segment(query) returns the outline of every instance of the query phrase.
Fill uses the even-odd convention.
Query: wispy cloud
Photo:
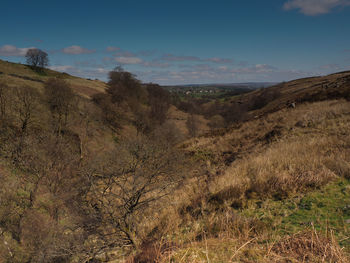
[[[167,61],[171,61],[175,62],[175,61],[179,62],[188,61],[198,61],[202,60],[198,57],[194,56],[179,56],[171,54],[164,54],[160,59],[160,60]]]
[[[103,67],[99,67],[83,68],[70,65],[58,65],[54,66],[51,66],[50,69],[61,72],[65,72],[72,75],[81,77],[86,78],[97,78],[106,79],[107,74],[110,70]]]
[[[340,7],[345,7],[350,5],[350,0],[289,0],[284,4],[283,8],[286,10],[290,10],[297,9],[302,13],[305,15],[314,16],[328,13],[335,8]]]
[[[72,45],[74,46],[67,47],[62,49],[62,52],[66,54],[76,55],[83,54],[90,54],[95,52],[95,50],[92,50],[81,47],[82,46]]]
[[[341,67],[337,64],[325,64],[327,65],[322,65],[318,68],[322,70],[332,71],[336,71],[341,69]]]
[[[52,70],[53,70],[61,72],[66,72],[74,70],[76,70],[76,68],[70,65],[62,65],[60,66],[52,66],[48,67]]]
[[[134,57],[138,56],[145,57],[153,56],[156,52],[153,50],[143,50],[135,52],[123,49],[119,47],[115,46],[109,46],[104,50],[110,53],[115,53],[112,55],[116,56],[129,57]]]
[[[155,60],[151,61],[143,61],[143,63],[141,65],[145,67],[155,67],[166,68],[171,66],[171,64],[170,63],[162,62]]]
[[[16,46],[10,45],[5,45],[0,47],[0,55],[3,56],[25,56],[29,48],[17,48]]]
[[[143,62],[142,59],[141,59],[137,57],[127,57],[123,56],[121,57],[116,57],[114,60],[119,63],[122,64],[141,64]]]
[[[180,56],[172,54],[163,54],[165,55],[161,56],[159,60],[163,61],[174,62],[208,62],[220,64],[229,64],[234,62],[234,60],[230,58],[221,58],[217,57],[207,58],[202,58],[195,56]]]
[[[121,50],[121,48],[113,46],[108,46],[106,49],[107,52],[115,52]]]
[[[212,57],[214,58],[210,58],[205,61],[207,61],[216,63],[221,64],[229,64],[234,62],[234,60],[232,59],[224,58]]]

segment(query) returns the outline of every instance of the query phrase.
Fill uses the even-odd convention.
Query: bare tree
[[[48,104],[52,115],[55,132],[57,132],[58,135],[61,134],[62,128],[67,125],[68,118],[72,107],[73,107],[75,95],[70,86],[67,82],[61,79],[55,78],[50,78],[45,84],[44,89],[45,87],[45,93]]]
[[[140,225],[155,207],[159,200],[170,193],[181,179],[183,168],[185,164],[184,158],[181,153],[174,149],[168,144],[161,141],[155,142],[139,135],[137,139],[120,143],[113,154],[109,158],[105,166],[95,170],[93,178],[92,190],[88,199],[95,215],[96,221],[95,225],[96,229],[104,229],[100,234],[105,242],[120,246],[125,245],[130,245],[136,249],[140,243]]]
[[[160,85],[154,84],[149,84],[147,85],[148,97],[148,102],[150,106],[150,116],[153,120],[155,122],[158,124],[163,124],[165,121],[167,117],[167,113],[170,105],[170,97],[169,92],[159,86]]]
[[[0,82],[0,118],[3,119],[4,119],[6,115],[6,111],[9,103],[8,102],[8,86],[4,83]]]
[[[14,103],[17,105],[14,108],[14,112],[17,118],[16,118],[20,124],[20,128],[22,133],[27,133],[28,126],[32,124],[35,118],[34,117],[35,112],[38,110],[40,101],[40,93],[34,88],[27,86],[23,86],[21,87],[16,87],[14,90]]]
[[[111,95],[111,99],[112,103],[120,103],[123,101],[127,101],[130,107],[134,105],[138,105],[140,101],[145,100],[146,95],[146,91],[141,85],[140,81],[131,73],[126,71],[121,67],[116,67],[113,71],[109,72],[109,80],[108,84],[107,93]]]
[[[192,137],[194,137],[198,135],[199,126],[199,122],[197,118],[194,114],[190,114],[187,119],[186,124],[189,134]]]
[[[33,48],[34,49],[29,49],[26,54],[26,60],[27,64],[35,68],[43,68],[47,66],[49,61],[48,58],[48,54],[45,52],[39,49]]]

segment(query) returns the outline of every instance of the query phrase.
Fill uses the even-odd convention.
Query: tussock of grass
[[[308,138],[295,140],[295,138],[290,140],[278,143],[274,145],[265,152],[239,161],[233,166],[226,171],[225,175],[219,178],[212,188],[212,192],[225,188],[231,190],[231,194],[233,198],[242,197],[254,197],[254,195],[261,197],[274,197],[280,199],[308,189],[313,189],[318,188],[336,177],[336,175],[323,164],[326,156],[321,154],[327,149],[329,142],[327,139],[318,139]]]
[[[306,231],[299,233],[285,237],[285,238],[273,245],[271,250],[275,255],[279,262],[335,262],[344,263],[349,261],[345,258],[342,250],[335,239],[333,235],[328,238],[315,231]]]

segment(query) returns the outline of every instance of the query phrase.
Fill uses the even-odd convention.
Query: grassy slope
[[[104,82],[97,80],[89,80],[69,75],[65,73],[60,73],[49,69],[45,69],[39,73],[33,70],[26,65],[15,63],[7,62],[0,59],[0,81],[5,81],[8,85],[12,86],[19,85],[28,85],[34,87],[41,88],[46,80],[51,77],[56,77],[65,79],[69,83],[71,84],[73,89],[79,94],[85,97],[89,97],[94,94],[98,92],[103,92],[106,86]]]
[[[62,73],[47,69],[40,73],[36,72],[26,65],[8,62],[0,60],[0,82],[3,81],[10,86],[26,85],[38,88],[42,88],[44,83],[48,78],[53,77],[63,78],[69,83],[70,83],[74,91],[85,98],[89,98],[96,93],[105,91],[106,83],[98,80],[90,80],[69,75],[65,73]],[[186,126],[186,121],[189,115],[173,107],[169,108],[169,122],[176,126],[184,136],[188,136],[188,132]],[[199,123],[198,129],[200,134],[207,132],[209,129],[207,125],[207,121],[201,116],[197,116]],[[137,134],[133,126],[123,126],[121,133],[126,135],[130,134]]]
[[[324,257],[325,262],[348,262],[347,254],[350,250],[349,236],[350,174],[350,136],[348,132],[350,128],[350,103],[344,100],[335,100],[299,105],[294,109],[285,109],[251,121],[234,128],[222,135],[196,138],[184,145],[195,157],[206,162],[210,173],[209,177],[193,180],[171,200],[177,212],[166,211],[165,217],[171,218],[163,234],[162,245],[158,245],[156,252],[143,252],[147,254],[156,254],[160,262],[321,262]]]
[[[349,236],[350,202],[350,134],[350,102],[339,100],[302,104],[297,104],[297,109],[286,109],[285,103],[314,93],[319,95],[321,91],[332,94],[338,89],[347,89],[349,73],[341,73],[325,77],[300,80],[276,86],[284,96],[280,100],[272,102],[258,112],[261,117],[235,127],[221,135],[200,137],[187,142],[184,146],[194,157],[206,164],[209,172],[207,178],[201,177],[192,179],[166,203],[171,206],[164,211],[163,221],[158,227],[157,235],[164,234],[154,253],[160,262],[304,262],[303,256],[307,256],[306,261],[320,262],[325,255],[325,262],[347,262],[346,255],[350,250]],[[77,92],[87,97],[96,92],[104,89],[105,84],[97,81],[91,81],[48,70],[41,74],[33,72],[28,66],[0,61],[0,80],[4,80],[10,85],[30,85],[40,88],[47,78],[55,76],[64,78],[71,83]],[[102,141],[97,141],[90,147],[94,150],[101,146]],[[181,117],[184,123],[186,116],[175,114],[174,119]],[[99,137],[105,141],[106,135]],[[340,251],[339,245],[345,248]],[[311,239],[312,244],[306,242]]]
[[[350,85],[350,71],[346,71],[325,76],[305,78],[282,83],[269,88],[270,90],[274,90],[280,92],[281,96],[267,105],[263,108],[254,112],[252,116],[261,115],[285,108],[286,104],[292,102],[296,102],[297,104],[304,101],[309,101],[326,100],[330,98],[337,98],[342,97],[342,93],[348,90]],[[243,96],[238,99],[244,101],[250,98],[251,95],[260,96],[264,91],[261,89],[248,94],[241,95]],[[235,97],[232,101],[236,101]]]

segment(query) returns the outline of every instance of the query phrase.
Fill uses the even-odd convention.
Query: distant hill
[[[72,76],[66,73],[62,73],[48,69],[45,69],[41,72],[37,72],[27,65],[0,60],[0,81],[5,81],[9,86],[22,85],[27,85],[35,87],[40,88],[42,87],[44,82],[51,77],[56,77],[61,78],[67,81],[77,93],[85,97],[89,97],[99,92],[104,91],[106,85],[104,82],[97,80],[91,80]]]
[[[169,92],[185,93],[189,91],[194,93],[205,92],[210,92],[214,93],[223,92],[235,92],[244,93],[256,89],[269,87],[277,84],[278,83],[268,82],[249,82],[245,83],[225,83],[221,84],[217,83],[211,84],[191,84],[183,85],[167,86],[163,86],[164,89],[171,91]]]
[[[221,83],[201,84],[194,84],[178,85],[174,86],[177,87],[186,87],[184,88],[191,87],[209,87],[224,88],[228,88],[245,87],[254,89],[257,88],[263,88],[272,86],[278,84],[275,82],[245,82],[241,83]]]
[[[288,104],[293,102],[298,104],[306,101],[310,102],[327,100],[331,99],[348,98],[350,94],[350,71],[345,71],[324,76],[304,78],[278,84],[267,88],[259,89],[243,95],[239,98],[232,98],[231,103],[247,103],[253,99],[251,98],[262,98],[266,97],[267,101],[266,105],[255,111],[254,114],[259,115],[277,111],[286,107]],[[275,98],[271,98],[272,95]]]

